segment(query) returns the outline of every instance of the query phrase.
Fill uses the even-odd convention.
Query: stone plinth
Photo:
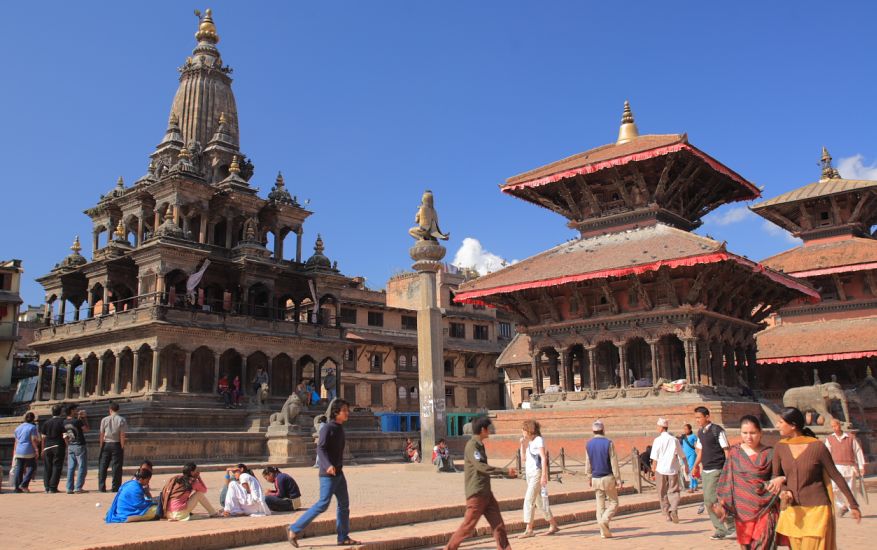
[[[443,438],[446,432],[445,411],[445,394],[443,356],[443,333],[442,320],[436,293],[436,273],[441,267],[440,261],[445,255],[445,248],[433,240],[419,240],[409,251],[420,280],[420,297],[417,315],[418,339],[418,359],[421,441],[421,449],[423,453],[430,453],[439,438]]]
[[[266,434],[268,454],[268,461],[272,463],[291,465],[306,465],[313,464],[314,454],[314,443],[311,430],[296,426],[272,425],[267,428]]]

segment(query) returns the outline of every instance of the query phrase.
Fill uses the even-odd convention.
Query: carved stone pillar
[[[532,353],[532,374],[534,385],[534,392],[537,394],[544,394],[544,385],[541,367],[541,350],[535,349]]]
[[[213,391],[217,391],[218,387],[218,384],[220,376],[220,363],[221,355],[217,353],[214,353],[215,360],[214,369],[214,374]]]
[[[75,368],[72,364],[68,364],[66,374],[65,386],[64,399],[70,399],[72,395],[73,373]]]
[[[273,231],[274,237],[274,249],[273,253],[275,260],[280,261],[283,259],[283,255],[282,246],[283,242],[280,236],[280,229],[276,227]]]
[[[173,213],[173,220],[174,224],[180,227],[180,213],[181,209],[179,204],[175,204],[174,206]]]
[[[699,384],[704,385],[711,385],[710,366],[710,360],[709,341],[704,339],[698,339],[697,343],[698,369],[698,376]]]
[[[754,389],[758,386],[757,365],[756,348],[750,345],[746,350],[746,359],[747,363],[746,380],[750,388]]]
[[[658,379],[658,346],[657,348],[658,340],[656,339],[650,339],[646,341],[650,348],[650,365],[651,373],[652,385],[656,384]]]
[[[597,387],[597,374],[596,355],[595,351],[597,346],[588,346],[584,349],[586,349],[588,356],[589,370],[590,386],[591,390],[596,391]]]
[[[296,262],[301,264],[302,254],[302,242],[303,230],[300,226],[296,231]]]
[[[160,225],[160,214],[158,209],[155,209],[154,211],[153,230],[153,234],[156,233]]]
[[[695,384],[698,382],[697,369],[696,338],[689,337],[682,339],[685,358],[685,364],[686,378],[689,384]]]
[[[122,393],[121,384],[121,355],[117,352],[113,352],[115,353],[114,366],[114,370],[113,393],[118,394]]]
[[[139,359],[140,361],[139,349],[132,350],[132,372],[131,393],[137,392],[140,388],[139,383]]]
[[[104,284],[103,289],[102,302],[101,315],[107,315],[109,312],[109,297],[108,280]]]
[[[189,393],[190,391],[191,362],[192,352],[184,351],[185,355],[184,369],[184,373],[182,385],[182,393]]]
[[[50,393],[49,400],[56,400],[56,392],[58,364],[57,363],[52,366],[52,371],[50,381]]]
[[[202,212],[201,214],[199,232],[198,242],[202,244],[206,244],[208,236],[208,221],[206,212]]]
[[[98,367],[96,380],[95,391],[95,395],[99,397],[103,395],[103,388],[102,381],[105,363],[104,355],[98,356]]]
[[[42,401],[42,394],[43,394],[42,390],[44,374],[44,367],[41,363],[38,367],[38,375],[37,386],[34,399],[36,401]]]
[[[619,362],[619,382],[621,388],[626,388],[628,385],[628,365],[626,353],[626,347],[624,342],[613,343],[618,350]]]
[[[79,398],[84,400],[86,396],[86,383],[88,367],[88,362],[83,360],[82,365],[82,370],[80,375],[80,379]]]
[[[150,385],[149,391],[152,393],[156,392],[158,388],[159,371],[161,366],[160,361],[160,355],[161,349],[157,347],[153,349],[152,368],[151,376]]]
[[[66,308],[67,300],[66,296],[62,294],[60,301],[61,301],[59,315],[59,320],[60,318],[59,324],[64,324],[66,321]]]
[[[142,243],[143,236],[144,230],[144,223],[143,218],[146,212],[141,211],[138,218],[137,228],[135,238],[135,247],[139,247]]]
[[[229,217],[226,217],[226,245],[225,243],[226,248],[231,248],[232,244],[233,226],[233,218]]]
[[[572,371],[572,356],[570,351],[562,349],[558,351],[561,364],[561,385],[564,391],[574,391],[574,375]]]
[[[247,355],[241,354],[241,382],[242,390],[247,387],[247,390],[242,392],[248,395],[252,388],[251,385],[251,381],[248,377],[247,366]],[[318,369],[317,365],[315,363],[314,374]],[[315,384],[317,389],[319,389],[319,384],[318,386],[315,379]]]
[[[93,254],[98,250],[99,250],[99,232],[95,231],[93,231],[93,239],[92,243],[93,247],[92,246]]]

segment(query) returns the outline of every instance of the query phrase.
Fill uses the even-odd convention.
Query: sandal
[[[553,527],[541,535],[546,536],[550,536],[555,534],[561,530]]]
[[[519,539],[528,538],[534,537],[535,535],[534,531],[531,531],[527,530],[522,533],[522,534],[518,536]]]
[[[355,540],[348,537],[344,541],[338,542],[337,546],[353,546],[362,545],[362,542],[360,541]]]

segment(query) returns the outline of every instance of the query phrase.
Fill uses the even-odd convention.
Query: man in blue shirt
[[[595,420],[592,425],[594,436],[586,445],[585,466],[585,474],[590,477],[591,487],[595,491],[596,509],[596,519],[601,532],[601,538],[611,538],[612,534],[609,528],[609,522],[615,514],[618,503],[618,490],[621,480],[617,455],[613,442],[604,436],[604,423],[600,420]]]
[[[40,454],[40,435],[35,423],[35,416],[34,412],[27,412],[24,418],[24,422],[15,429],[14,436],[13,463],[11,476],[13,479],[15,493],[30,492],[29,484],[36,470],[36,462]]]

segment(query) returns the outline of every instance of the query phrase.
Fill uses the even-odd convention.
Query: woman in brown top
[[[776,531],[788,538],[792,550],[836,550],[834,508],[831,503],[831,491],[830,480],[835,480],[851,504],[853,518],[859,523],[861,516],[858,504],[846,485],[838,482],[843,480],[825,446],[806,425],[803,413],[795,408],[785,408],[780,414],[777,427],[783,439],[776,446],[773,461],[773,477],[768,488],[773,494],[779,494],[785,510],[781,511]]]

